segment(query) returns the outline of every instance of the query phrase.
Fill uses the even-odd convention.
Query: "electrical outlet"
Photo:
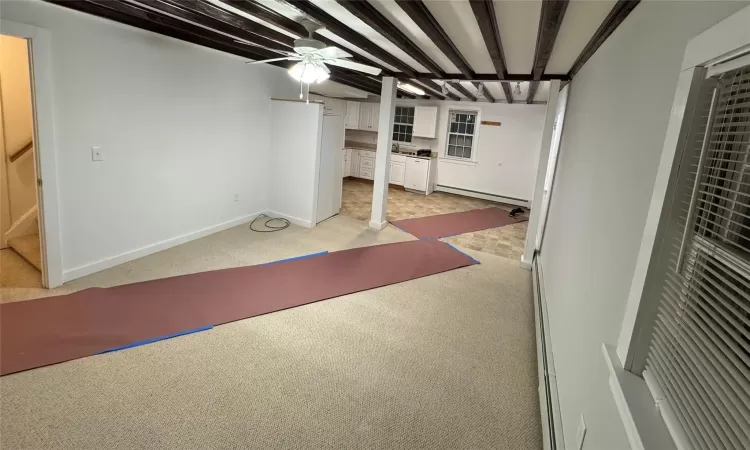
[[[94,146],[95,147],[91,147],[91,153],[92,161],[103,161],[103,152],[101,148],[102,147],[98,147]]]
[[[580,421],[578,429],[576,433],[577,450],[582,450],[586,432],[586,425],[583,414],[580,417]]]
[[[497,166],[500,167],[504,166],[503,165],[503,163],[501,162],[497,162]]]
[[[238,202],[239,200],[239,195],[240,194],[236,193],[234,195],[234,202]]]

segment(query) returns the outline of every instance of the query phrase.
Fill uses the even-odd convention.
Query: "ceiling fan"
[[[345,59],[353,56],[337,47],[328,46],[313,37],[314,33],[320,29],[320,25],[308,19],[302,19],[300,22],[310,34],[307,38],[302,38],[294,40],[294,52],[283,52],[288,56],[257,61],[248,62],[248,64],[255,64],[287,60],[300,61],[288,70],[290,75],[301,83],[307,84],[309,89],[309,84],[322,82],[330,76],[330,70],[327,65],[337,66],[366,73],[370,75],[380,75],[381,69]],[[272,50],[257,44],[238,40],[238,42]],[[302,98],[302,92],[299,97]]]

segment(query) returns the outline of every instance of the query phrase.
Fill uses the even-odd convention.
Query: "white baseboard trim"
[[[483,199],[516,206],[521,206],[526,208],[530,208],[530,201],[526,200],[513,198],[487,193],[447,186],[440,185],[436,185],[435,190],[437,191],[470,197]]]
[[[388,224],[388,221],[381,222],[373,221],[371,220],[369,223],[369,227],[374,229],[377,230],[381,230],[385,228]]]
[[[290,223],[307,228],[311,228],[315,226],[315,225],[312,221],[306,220],[293,216],[278,212],[274,211],[269,211],[265,213],[272,217],[284,218],[290,221]]]
[[[118,255],[63,271],[63,282],[67,282],[91,274],[146,256],[156,253],[163,250],[219,232],[249,222],[262,213],[257,213],[248,215],[192,232],[158,242],[129,251],[122,253]]]
[[[526,260],[524,256],[522,256],[520,260],[520,267],[523,269],[530,271],[532,270],[532,262],[527,260]]]

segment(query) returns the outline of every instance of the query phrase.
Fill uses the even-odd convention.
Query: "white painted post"
[[[387,207],[390,164],[392,140],[392,135],[397,87],[397,80],[392,77],[383,77],[382,82],[380,110],[379,115],[377,144],[371,219],[369,225],[372,229],[381,230],[387,225]]]
[[[524,254],[521,259],[521,267],[530,271],[535,250],[539,228],[539,223],[541,216],[541,206],[543,201],[544,187],[549,159],[549,155],[552,141],[554,124],[555,119],[560,88],[560,80],[550,81],[549,94],[540,151],[534,192],[532,198],[530,216],[525,243],[525,247]]]

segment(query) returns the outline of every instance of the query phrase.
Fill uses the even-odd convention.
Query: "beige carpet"
[[[220,326],[197,334],[3,377],[0,381],[0,442],[3,449],[175,448],[342,449],[541,449],[530,273],[520,269],[515,261],[475,251],[466,251],[481,261],[480,265]],[[73,282],[59,291],[109,285],[228,266],[257,263],[312,252],[412,239],[408,235],[391,227],[379,233],[367,230],[361,221],[341,217],[310,230],[293,227],[281,233],[254,234],[242,226]],[[13,300],[24,298],[18,290]]]

